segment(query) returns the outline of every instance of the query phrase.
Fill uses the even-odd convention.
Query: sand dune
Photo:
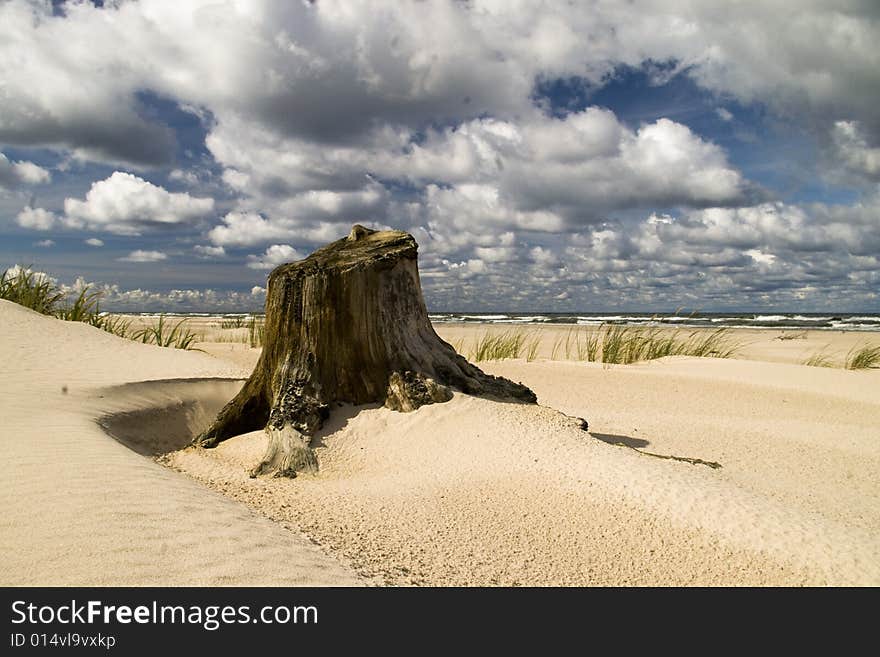
[[[460,395],[452,402],[403,416],[380,408],[344,409],[318,448],[321,473],[291,481],[248,480],[245,467],[258,459],[265,444],[261,432],[236,438],[211,451],[187,450],[168,457],[170,464],[273,517],[301,525],[306,532],[347,555],[363,572],[384,577],[389,583],[538,585],[635,584],[851,584],[880,582],[880,548],[875,531],[823,516],[739,484],[737,477],[702,466],[656,459],[591,438],[566,417],[550,409],[496,403]],[[724,453],[725,462],[736,461],[736,454]],[[864,500],[860,506],[867,513],[871,500]],[[707,456],[690,448],[687,456]]]
[[[353,584],[361,582],[350,570],[299,535],[222,496],[143,457],[108,437],[93,420],[109,410],[138,406],[138,400],[123,393],[111,399],[97,389],[140,380],[242,375],[239,369],[204,354],[141,345],[115,337],[86,325],[46,317],[0,300],[0,323],[3,329],[0,358],[0,392],[4,417],[0,445],[6,466],[0,489],[0,583],[7,585],[292,585]]]
[[[10,466],[2,485],[3,584],[314,584],[353,583],[499,585],[754,584],[880,585],[880,371],[854,372],[757,361],[680,358],[608,369],[584,363],[507,361],[482,365],[489,371],[528,383],[537,393],[542,407],[502,404],[458,394],[453,400],[405,415],[374,407],[339,407],[315,443],[321,468],[317,475],[288,480],[247,478],[265,445],[262,432],[233,438],[214,450],[183,449],[162,458],[168,469],[143,456],[181,446],[246,375],[257,352],[223,344],[211,349],[219,357],[134,344],[77,324],[59,322],[2,302],[4,431],[1,446]],[[643,452],[717,462],[722,468],[658,458]],[[96,425],[96,418],[129,446],[113,440]],[[590,418],[588,434],[568,415]]]

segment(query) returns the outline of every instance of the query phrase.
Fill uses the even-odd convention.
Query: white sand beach
[[[137,344],[76,322],[62,322],[0,301],[4,426],[1,443],[8,470],[0,487],[2,584],[227,585],[879,585],[880,573],[880,370],[856,371],[800,365],[801,355],[827,344],[845,353],[854,336],[831,333],[775,343],[767,332],[736,359],[674,357],[622,367],[539,358],[479,363],[484,370],[525,383],[537,393],[539,406],[500,403],[459,394],[451,401],[404,414],[377,407],[339,407],[313,443],[321,466],[317,474],[288,479],[247,477],[266,445],[262,431],[235,437],[210,450],[187,448],[156,458],[130,449],[108,435],[95,421],[116,413],[115,431],[143,440],[141,452],[172,450],[183,433],[197,431],[250,370],[259,352],[242,344],[199,343],[205,354]],[[440,335],[453,341],[482,327],[440,327]],[[589,433],[580,429],[575,416],[589,420]]]
[[[0,299],[0,324],[3,335],[0,345],[0,391],[3,413],[2,447],[6,468],[0,487],[0,544],[4,556],[0,564],[0,584],[11,585],[351,585],[364,583],[349,569],[294,530],[287,528],[124,447],[104,433],[95,420],[107,412],[145,404],[142,397],[122,391],[112,396],[101,389],[135,381],[243,375],[241,369],[203,354],[139,344],[119,338],[79,322],[63,322]]]

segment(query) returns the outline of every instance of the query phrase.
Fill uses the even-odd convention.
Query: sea
[[[654,327],[658,326],[703,327],[715,328],[726,327],[739,327],[782,330],[790,329],[842,331],[880,331],[880,313],[713,313],[709,312],[691,313],[592,313],[588,312],[572,313],[528,313],[508,312],[486,313],[448,312],[432,312],[428,315],[433,323],[446,323],[528,325],[553,324],[595,326],[610,324]],[[240,318],[261,317],[262,313],[181,313],[169,312],[164,314],[168,316],[223,320]],[[126,314],[153,317],[159,316],[156,312],[126,313]]]
[[[841,330],[846,331],[880,331],[880,314],[866,313],[851,314],[797,313],[760,314],[756,313],[700,313],[686,314],[630,313],[489,313],[483,314],[461,313],[430,313],[431,322],[441,323],[448,322],[506,324],[559,324],[597,326],[605,324],[618,324],[636,326],[646,326],[715,327],[741,327],[761,329]]]

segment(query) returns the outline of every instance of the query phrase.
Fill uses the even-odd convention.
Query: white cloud
[[[192,250],[200,257],[207,258],[217,258],[225,256],[227,254],[223,246],[195,245]]]
[[[33,278],[36,283],[50,282],[55,284],[59,281],[45,272],[37,271],[29,267],[24,267],[20,265],[16,264],[2,272],[5,277],[10,278],[15,278],[22,274],[33,274]]]
[[[42,248],[49,248],[55,246],[56,243],[50,239],[45,240],[41,240],[34,243],[34,247],[35,246]]]
[[[264,253],[260,255],[248,255],[248,267],[254,269],[260,269],[264,270],[273,269],[279,265],[303,259],[305,256],[291,246],[284,244],[275,244],[268,247]]]
[[[51,17],[52,4],[13,1],[0,4],[0,62],[5,92],[0,107],[0,141],[15,144],[69,149],[75,158],[152,165],[169,161],[173,153],[174,140],[170,130],[139,116],[136,92],[149,87],[145,75],[146,60],[137,61],[147,52],[136,53],[140,49],[154,47],[157,34],[145,16],[135,17],[133,12],[121,12],[118,21],[84,3],[66,3],[67,18]]]
[[[501,176],[503,190],[507,197],[516,199],[523,209],[559,207],[574,221],[588,220],[610,209],[643,206],[741,204],[747,197],[750,187],[738,171],[728,163],[723,150],[713,143],[703,140],[684,125],[665,119],[644,125],[634,132],[617,123],[609,111],[590,108],[583,113],[573,114],[556,124],[537,123],[528,136],[534,156],[506,161]]]
[[[849,170],[873,180],[880,180],[880,147],[872,147],[868,145],[867,139],[862,125],[853,121],[837,121],[834,125],[831,134],[835,151],[837,156]]]
[[[489,238],[471,232],[463,241],[431,241],[431,237],[421,237],[420,267],[429,307],[440,309],[477,309],[494,308],[546,310],[553,299],[564,303],[563,308],[578,310],[593,307],[600,298],[602,308],[725,307],[788,307],[830,309],[876,307],[880,273],[880,232],[876,228],[880,209],[880,195],[854,205],[764,203],[746,207],[695,209],[673,214],[651,214],[640,220],[616,220],[579,228],[574,232],[531,234],[514,259],[485,259],[478,256],[497,253]],[[438,259],[432,255],[438,248],[455,255]],[[474,240],[487,245],[475,247]]]
[[[209,312],[240,312],[261,310],[265,295],[257,292],[237,291],[219,291],[211,288],[201,289],[174,289],[162,291],[138,288],[124,289],[118,285],[87,281],[80,277],[72,285],[60,284],[64,291],[75,294],[81,289],[86,286],[101,294],[101,307],[106,310],[119,312],[130,311],[184,312],[188,311]]]
[[[178,168],[169,172],[168,177],[171,180],[191,186],[198,184],[199,180],[198,175],[192,171],[186,171]]]
[[[729,161],[722,147],[670,118],[627,126],[611,112],[594,107],[561,118],[534,106],[535,82],[575,77],[599,89],[621,65],[644,70],[653,84],[681,72],[715,94],[713,104],[737,108],[753,103],[829,141],[830,149],[847,168],[848,181],[879,178],[880,117],[875,98],[880,83],[880,23],[870,3],[805,3],[792,13],[790,3],[747,2],[720,7],[688,0],[584,4],[434,0],[418,3],[197,0],[182,4],[165,0],[107,4],[102,10],[88,3],[66,3],[66,18],[52,16],[49,2],[0,2],[0,143],[59,150],[63,172],[77,170],[77,160],[124,163],[130,168],[170,166],[177,151],[172,134],[144,99],[152,94],[201,119],[210,158],[168,173],[168,180],[190,186],[216,184],[217,200],[172,193],[133,175],[119,172],[65,203],[65,217],[41,208],[25,208],[16,218],[21,226],[47,231],[58,224],[132,235],[160,226],[203,228],[219,204],[225,217],[205,235],[210,245],[195,249],[201,256],[230,247],[296,244],[303,249],[346,235],[351,222],[410,228],[422,243],[421,260],[437,299],[479,298],[477,285],[513,303],[529,292],[535,299],[561,295],[559,285],[565,276],[579,276],[584,289],[638,298],[638,281],[720,296],[739,284],[754,289],[759,284],[737,277],[754,275],[756,266],[780,277],[787,286],[784,267],[809,277],[807,262],[831,282],[843,275],[844,262],[859,285],[877,287],[868,249],[876,243],[876,205],[871,198],[848,207],[771,205]],[[0,185],[16,186],[48,179],[49,171],[0,163]],[[706,267],[716,275],[710,290],[695,275]],[[726,107],[716,107],[720,120],[733,120]],[[574,305],[585,298],[576,291],[566,300]],[[522,282],[520,290],[505,287],[505,280]],[[832,254],[827,267],[814,254]],[[268,263],[265,253],[249,263]]]
[[[29,161],[21,161],[13,162],[9,160],[5,154],[0,153],[0,188],[12,189],[24,185],[35,185],[49,182],[51,178],[49,171]]]
[[[766,253],[758,249],[745,250],[745,254],[752,258],[756,263],[763,264],[772,264],[776,260],[776,256],[771,253]]]
[[[116,171],[106,179],[93,183],[84,200],[67,198],[64,203],[65,214],[64,223],[70,227],[100,229],[119,234],[138,235],[145,229],[159,225],[171,225],[188,223],[206,217],[214,211],[214,201],[210,198],[198,198],[185,193],[172,193],[135,175]]]
[[[319,231],[326,242],[342,229],[327,230],[327,223],[383,223],[427,225],[433,236],[452,231],[475,232],[512,228],[524,230],[559,231],[566,225],[595,222],[615,209],[680,204],[696,206],[746,202],[755,190],[728,161],[722,149],[692,133],[687,127],[664,118],[633,131],[620,123],[612,112],[594,107],[557,119],[532,110],[515,122],[484,118],[439,131],[432,131],[419,143],[406,144],[397,136],[373,140],[359,148],[328,147],[268,137],[259,127],[240,125],[233,132],[218,128],[207,140],[217,158],[235,172],[234,183],[246,197],[239,204],[260,209],[231,211],[207,236],[216,245],[249,245],[293,239],[310,241]],[[384,180],[397,180],[422,191],[406,206],[392,200],[384,187],[369,179],[364,183],[365,170]],[[319,184],[340,188],[301,191],[301,187]]]
[[[124,257],[119,258],[118,260],[123,262],[140,263],[146,263],[162,261],[167,259],[167,255],[163,252],[152,250],[134,250]]]
[[[255,212],[231,212],[223,217],[223,224],[215,227],[208,233],[209,239],[217,246],[251,245],[275,239],[289,237],[291,231],[280,225],[272,222]]]
[[[379,229],[384,226],[368,219],[369,215],[356,214],[346,217],[345,214],[339,223],[329,216],[325,222],[320,220],[308,222],[282,216],[269,218],[256,212],[233,211],[224,216],[221,224],[210,230],[207,235],[212,243],[219,246],[250,246],[273,241],[290,240],[304,241],[310,243],[325,243],[345,236],[353,223],[364,223]],[[293,199],[291,203],[296,203],[298,199]]]
[[[100,10],[87,3],[67,4],[65,19],[50,17],[51,5],[12,0],[0,6],[0,62],[8,91],[0,112],[0,139],[11,143],[50,144],[72,149],[78,156],[152,164],[171,161],[173,143],[164,127],[140,113],[137,93],[145,89],[179,100],[185,108],[208,108],[220,124],[236,115],[281,135],[303,137],[326,143],[357,140],[376,123],[422,125],[442,116],[466,121],[487,114],[511,118],[528,107],[534,79],[577,76],[597,85],[619,65],[640,66],[647,62],[676,62],[671,71],[684,71],[705,87],[747,102],[758,101],[786,111],[838,119],[878,121],[875,108],[880,28],[868,4],[810,3],[793,13],[787,3],[749,2],[722,7],[680,0],[623,5],[613,0],[599,0],[586,9],[579,3],[502,2],[487,0],[463,3],[435,0],[420,3],[327,1],[318,3],[195,1],[181,5],[161,0],[114,4]],[[649,71],[657,83],[670,76],[669,70],[654,65]]]
[[[88,280],[83,277],[77,277],[71,284],[41,271],[14,265],[4,271],[0,268],[0,274],[15,278],[19,272],[32,273],[36,282],[48,281],[55,285],[69,298],[76,295],[85,288],[100,294],[101,308],[110,311],[122,312],[127,311],[156,311],[160,312],[179,311],[197,311],[236,312],[261,310],[265,297],[265,288],[255,286],[249,291],[219,291],[211,288],[203,289],[174,289],[163,291],[137,288],[131,289],[123,289],[117,284],[110,284]]]
[[[57,224],[58,218],[54,213],[41,208],[25,207],[17,215],[16,220],[19,225],[25,228],[44,231],[50,230]]]
[[[524,211],[516,209],[516,205],[507,201],[496,186],[485,184],[465,184],[444,188],[433,184],[427,186],[424,197],[424,206],[428,225],[437,238],[444,233],[461,231],[462,236],[480,229],[487,231],[512,228],[551,232],[561,230],[565,224],[564,218],[559,214],[546,210]]]
[[[84,244],[94,247],[104,247],[104,241],[98,238],[91,238],[84,240]]]

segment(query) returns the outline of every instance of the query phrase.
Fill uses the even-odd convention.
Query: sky
[[[122,0],[104,3],[4,0],[0,2],[0,271],[18,264],[49,273],[65,286],[93,285],[104,292],[104,309],[243,312],[262,308],[268,271],[347,234],[352,224],[406,230],[416,236],[424,296],[431,311],[571,312],[704,310],[880,311],[880,4],[876,0],[719,3],[677,0],[547,2],[518,0],[329,1],[265,0]]]

